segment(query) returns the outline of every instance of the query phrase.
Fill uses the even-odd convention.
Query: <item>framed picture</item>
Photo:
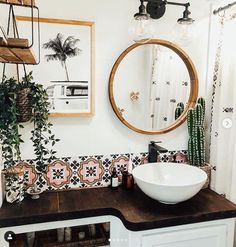
[[[34,80],[39,83],[43,84],[49,96],[51,107],[51,116],[57,117],[60,116],[90,116],[94,115],[95,109],[94,103],[95,77],[94,52],[95,54],[95,22],[57,19],[40,18],[40,45],[36,37],[33,48],[37,57],[37,50],[40,50],[40,61],[39,65],[33,66],[27,66],[27,72],[33,71]],[[31,18],[24,16],[17,16],[17,22],[19,33],[22,38],[30,37],[31,24]],[[38,31],[35,30],[35,37]],[[35,17],[34,22],[38,21]]]

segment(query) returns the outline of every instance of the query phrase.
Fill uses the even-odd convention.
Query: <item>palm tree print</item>
[[[77,43],[81,40],[74,38],[74,36],[69,36],[64,40],[63,34],[59,33],[58,33],[55,39],[50,39],[49,42],[43,44],[43,48],[45,49],[49,49],[53,51],[53,54],[44,55],[48,63],[50,61],[55,61],[57,60],[61,62],[62,67],[66,68],[65,69],[67,81],[69,81],[69,75],[67,65],[67,59],[70,58],[80,55],[80,53],[83,51],[77,47]]]

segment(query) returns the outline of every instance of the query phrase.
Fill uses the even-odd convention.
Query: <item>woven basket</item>
[[[18,114],[19,114],[17,118],[18,122],[24,123],[22,122],[27,122],[31,119],[32,113],[32,107],[31,109],[29,97],[30,89],[28,88],[24,89],[23,88],[20,92],[19,90],[16,101],[17,109]]]

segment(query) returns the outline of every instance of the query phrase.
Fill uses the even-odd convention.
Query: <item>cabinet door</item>
[[[212,227],[207,227],[184,230],[155,234],[155,233],[147,235],[142,235],[142,247],[227,247],[227,226],[223,225]]]

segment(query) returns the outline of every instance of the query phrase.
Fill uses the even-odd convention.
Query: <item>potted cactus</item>
[[[197,100],[197,103],[195,107],[190,109],[188,112],[187,117],[187,121],[189,137],[188,146],[188,158],[190,165],[196,166],[200,168],[206,172],[208,176],[208,180],[205,186],[203,187],[207,187],[209,186],[211,171],[211,166],[205,162],[205,131],[204,127],[205,119],[205,101],[202,97]]]

